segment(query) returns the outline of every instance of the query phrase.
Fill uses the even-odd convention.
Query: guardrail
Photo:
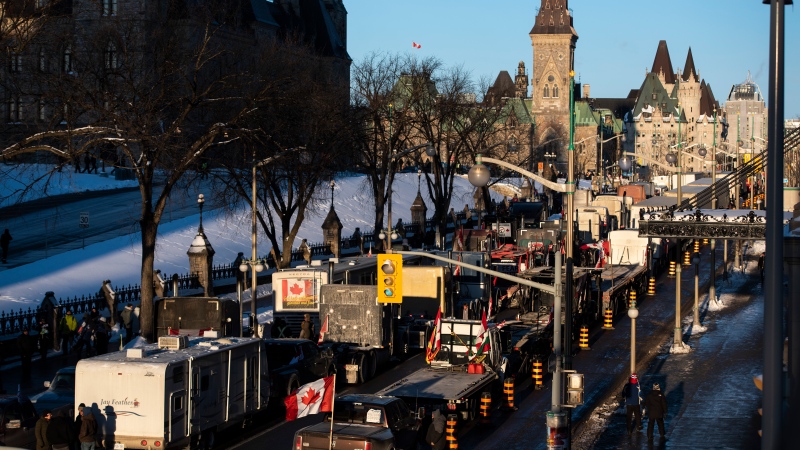
[[[37,329],[38,319],[45,316],[39,306],[14,309],[0,312],[0,338],[19,334],[25,326],[32,330]],[[63,316],[67,310],[72,310],[78,319],[94,307],[100,311],[108,307],[104,297],[99,293],[58,299],[59,318]],[[375,234],[373,230],[359,236],[355,235],[348,238],[342,238],[342,253],[346,256],[365,254],[364,247],[375,244]],[[141,286],[136,285],[114,286],[118,307],[122,308],[127,304],[138,304],[141,299]],[[212,280],[234,279],[240,270],[231,263],[218,265],[212,268],[211,273]],[[196,276],[191,274],[183,274],[177,276],[178,292],[197,289],[201,286]],[[312,256],[321,256],[330,254],[330,245],[322,243],[308,244]],[[465,212],[448,215],[448,232],[455,230],[456,226],[465,222]],[[421,240],[424,236],[419,233],[419,224],[401,223],[405,232],[404,236],[418,236]],[[292,250],[291,261],[304,261],[304,255],[302,249]],[[166,283],[165,289],[170,293],[173,288],[173,273],[162,278]],[[259,276],[259,283],[271,283],[271,273]],[[436,223],[431,219],[426,219],[426,232],[432,230]],[[266,259],[271,269],[276,266],[269,255]],[[403,237],[399,237],[395,242],[402,242]]]

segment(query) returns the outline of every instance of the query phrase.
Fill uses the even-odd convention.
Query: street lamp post
[[[630,300],[630,303],[628,311],[628,315],[631,320],[631,339],[630,362],[630,373],[636,373],[636,319],[638,316],[638,311],[635,300]]]
[[[599,155],[597,161],[598,166],[597,169],[598,176],[601,171],[600,163],[603,158],[603,144],[612,140],[617,139],[617,150],[620,146],[619,142],[626,142],[626,136],[623,134],[616,134],[616,135],[604,140],[602,138],[602,130],[600,135],[599,133],[596,138],[596,142],[600,145],[599,150]]]
[[[693,327],[697,328],[701,327],[699,316],[699,270],[700,256],[698,252],[695,252],[692,257],[691,261],[694,266],[694,278],[695,286],[694,299],[693,322]]]
[[[682,342],[681,317],[681,279],[682,265],[680,260],[681,244],[680,238],[676,239],[676,277],[675,300],[675,324],[672,351],[682,351],[684,347]],[[668,162],[676,164],[677,190],[677,198],[675,212],[677,212],[682,200],[682,173],[681,130],[680,126],[681,122],[681,118],[680,103],[678,103],[678,132],[677,155],[669,152],[666,157]]]

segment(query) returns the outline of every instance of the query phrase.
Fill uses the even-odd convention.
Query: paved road
[[[111,191],[91,192],[63,195],[0,209],[0,214],[4,219],[4,227],[9,229],[13,237],[10,248],[8,263],[0,266],[1,270],[29,263],[88,245],[137,232],[141,208],[141,197],[137,187]],[[172,194],[163,218],[164,222],[180,219],[198,213],[197,202],[198,188],[192,187],[188,189],[176,189]],[[81,213],[89,213],[89,228],[78,227]],[[155,195],[160,195],[161,188],[157,186]]]

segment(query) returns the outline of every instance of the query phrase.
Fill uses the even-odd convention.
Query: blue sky
[[[710,84],[717,99],[723,104],[732,86],[746,80],[748,69],[764,95],[768,99],[769,30],[769,5],[763,5],[761,0],[673,0],[667,3],[644,0],[571,0],[569,4],[578,36],[575,61],[576,79],[590,84],[592,97],[625,97],[631,89],[639,89],[646,71],[651,68],[659,40],[666,40],[674,68],[683,68],[690,46],[699,75]],[[532,53],[529,35],[541,0],[497,0],[487,1],[465,0],[343,0],[348,13],[348,51],[356,63],[373,51],[404,54],[413,52],[420,57],[436,56],[448,66],[463,65],[477,82],[482,76],[494,81],[499,71],[506,70],[513,75],[519,61],[524,61],[530,74]],[[800,118],[800,53],[789,44],[800,42],[800,14],[796,5],[785,8],[785,118]],[[421,44],[422,49],[412,49],[412,41]]]

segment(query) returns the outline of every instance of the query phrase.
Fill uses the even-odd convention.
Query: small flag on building
[[[421,47],[421,44],[415,43],[417,42],[412,42],[412,47],[418,49],[422,48]]]

